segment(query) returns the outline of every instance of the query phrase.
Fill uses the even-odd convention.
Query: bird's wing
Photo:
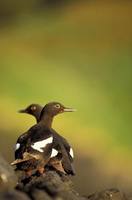
[[[23,159],[23,155],[25,151],[26,152],[34,153],[34,151],[39,153],[43,153],[45,148],[48,146],[46,145],[52,144],[53,140],[52,134],[48,132],[50,131],[46,131],[43,133],[41,129],[39,131],[39,128],[34,127],[28,131],[20,136],[17,141],[15,151],[15,158],[18,159]]]
[[[54,136],[54,141],[52,150],[53,152],[53,149],[57,149],[58,152],[61,153],[62,157],[62,164],[64,168],[64,169],[68,174],[75,175],[75,171],[72,163],[73,157],[72,159],[73,155],[73,151],[69,144],[68,143],[63,137],[61,140],[61,137],[57,132],[52,129],[52,132]]]
[[[69,155],[66,150],[64,145],[62,144],[61,143],[62,153],[62,164],[64,168],[64,169],[67,173],[68,174],[75,175],[75,170],[73,165],[73,161],[72,163],[69,157]],[[71,147],[70,150],[70,152],[72,155],[71,151]]]
[[[41,140],[40,141],[36,141],[32,142],[31,147],[33,149],[38,151],[39,152],[43,153],[45,148],[49,145],[53,143],[53,138],[54,137],[50,136],[47,138],[41,138]]]
[[[43,153],[45,152],[45,148],[46,149],[51,146],[52,146],[53,140],[53,136],[51,132],[49,131],[51,130],[46,130],[41,128],[39,129],[38,127],[37,132],[36,131],[33,133],[32,134],[30,137],[30,142],[29,140],[28,145],[30,146],[29,150],[31,147],[31,151],[33,150],[38,152],[39,153]]]
[[[60,136],[60,138],[65,148],[71,162],[73,162],[74,158],[74,154],[73,149],[68,142],[64,137]]]
[[[39,129],[39,127],[34,127],[30,129],[28,129],[30,130],[20,136],[18,139],[16,144],[15,157],[16,160],[13,163],[12,161],[12,165],[16,165],[19,163],[20,163],[36,158],[34,159],[39,159],[43,160],[44,159],[46,161],[50,159],[50,156],[52,152],[52,149],[53,137],[49,130],[46,131],[42,129]]]
[[[68,155],[71,162],[73,162],[74,158],[74,154],[73,149],[65,138],[60,135],[54,130],[53,129],[55,137],[60,140],[61,144],[62,142],[64,146]]]
[[[27,141],[28,136],[28,132],[23,133],[22,136],[21,134],[17,140],[15,147],[15,159],[22,159],[23,158],[23,154],[25,150],[25,146]]]

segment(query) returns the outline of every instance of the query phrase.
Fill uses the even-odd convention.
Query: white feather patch
[[[50,158],[51,156],[51,158],[56,156],[58,153],[58,151],[57,150],[53,148],[52,151]]]
[[[74,155],[73,150],[74,149],[70,148],[70,152],[69,152],[72,158],[74,158]]]
[[[20,143],[17,143],[15,147],[15,150],[18,150],[20,147]]]
[[[39,141],[35,143],[32,145],[31,146],[32,148],[41,152],[43,152],[43,148],[47,147],[45,146],[47,145],[51,143],[52,143],[53,139],[53,137],[50,137],[44,140],[40,141]]]

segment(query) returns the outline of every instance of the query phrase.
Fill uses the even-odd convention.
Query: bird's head
[[[75,109],[66,107],[60,103],[58,102],[51,102],[47,104],[46,104],[42,110],[40,118],[46,113],[47,114],[50,116],[54,117],[55,115],[66,112],[73,112],[77,110]]]
[[[32,104],[30,105],[24,109],[19,110],[20,113],[26,113],[32,115],[36,117],[37,113],[38,114],[40,115],[42,108],[43,107],[38,104]]]

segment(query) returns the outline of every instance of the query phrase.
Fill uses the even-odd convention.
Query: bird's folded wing
[[[35,150],[36,150],[40,152],[44,152],[44,148],[48,145],[53,143],[53,137],[51,136],[45,139],[43,139],[39,141],[35,142],[32,144],[31,143],[31,147]]]

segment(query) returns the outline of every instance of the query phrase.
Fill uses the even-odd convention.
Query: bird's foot
[[[25,175],[27,178],[32,176],[32,170],[29,170],[25,172]]]
[[[45,171],[43,167],[39,167],[38,169],[37,167],[37,171],[39,174],[40,175],[44,174],[44,170]]]

